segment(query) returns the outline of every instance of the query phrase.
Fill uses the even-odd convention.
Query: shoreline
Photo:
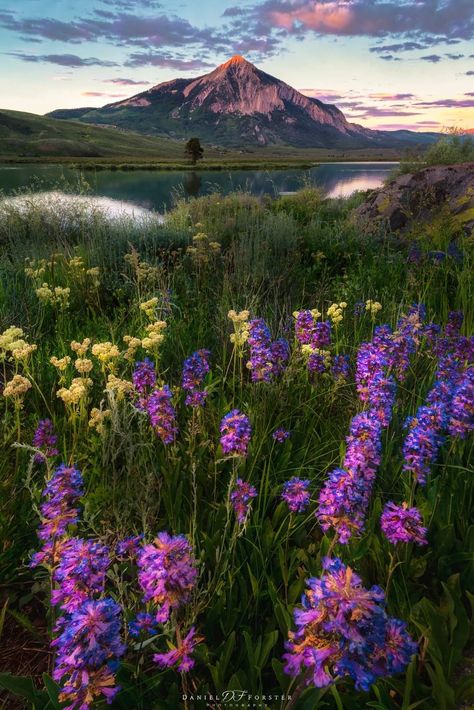
[[[90,171],[136,171],[140,170],[155,171],[188,171],[192,172],[205,171],[264,170],[312,169],[323,164],[362,164],[366,163],[399,164],[400,158],[364,156],[354,156],[353,161],[346,155],[339,157],[333,155],[312,160],[286,159],[282,158],[268,159],[232,159],[228,161],[204,161],[194,165],[185,162],[171,161],[148,160],[106,159],[102,160],[83,158],[57,157],[16,157],[0,155],[0,166],[17,165],[37,165],[42,166],[61,165],[74,169],[80,169]]]

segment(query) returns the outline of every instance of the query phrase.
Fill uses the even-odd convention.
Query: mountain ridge
[[[332,148],[397,147],[415,142],[426,143],[436,140],[437,134],[428,133],[376,131],[348,121],[341,110],[336,106],[305,95],[279,79],[259,69],[240,55],[235,55],[209,73],[190,79],[180,78],[163,82],[125,99],[93,109],[59,109],[47,115],[56,118],[71,118],[90,123],[115,125],[151,135],[185,138],[196,135],[204,141],[229,147],[260,145],[292,145],[296,147]]]

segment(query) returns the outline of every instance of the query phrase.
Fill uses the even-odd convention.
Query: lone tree
[[[186,143],[185,150],[185,155],[189,156],[193,165],[197,164],[197,161],[203,158],[204,151],[200,143],[199,138],[193,137]]]

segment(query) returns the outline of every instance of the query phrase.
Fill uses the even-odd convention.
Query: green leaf
[[[58,699],[60,691],[60,687],[47,673],[43,673],[42,677],[43,679],[44,685],[54,710],[61,710],[62,706]]]
[[[27,699],[32,703],[36,702],[38,698],[38,692],[31,677],[14,676],[9,673],[0,673],[0,687],[14,694]]]

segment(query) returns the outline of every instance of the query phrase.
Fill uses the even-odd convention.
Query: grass
[[[0,673],[0,686],[24,695],[35,708],[46,708],[58,689],[49,676],[53,664],[45,642],[53,624],[48,570],[28,568],[29,555],[37,549],[38,505],[50,468],[32,462],[31,440],[39,418],[50,417],[57,433],[61,459],[76,464],[83,472],[86,490],[74,534],[113,545],[124,536],[143,533],[149,541],[161,530],[187,535],[199,564],[199,579],[193,595],[151,642],[130,645],[118,675],[122,689],[113,707],[138,708],[205,707],[198,701],[183,701],[182,697],[241,688],[254,695],[294,695],[294,700],[265,701],[265,708],[401,709],[434,707],[449,710],[470,702],[474,686],[464,670],[469,653],[470,598],[474,592],[472,439],[447,438],[425,486],[416,486],[402,469],[403,421],[422,404],[433,382],[436,360],[427,342],[412,357],[406,379],[398,385],[393,420],[383,434],[383,458],[370,502],[365,532],[347,545],[335,544],[332,532],[324,534],[314,515],[320,490],[330,471],[340,464],[351,418],[365,407],[357,395],[353,372],[358,348],[381,322],[395,325],[412,303],[425,303],[428,319],[445,326],[450,310],[464,311],[463,333],[473,333],[472,243],[451,230],[429,236],[444,253],[455,238],[463,256],[432,259],[432,241],[418,241],[422,253],[416,261],[410,258],[410,240],[381,232],[371,238],[350,226],[350,211],[363,199],[325,200],[308,187],[299,194],[261,201],[245,192],[178,201],[162,226],[139,225],[130,220],[109,224],[97,213],[92,218],[76,207],[45,221],[37,207],[5,213],[0,222],[0,331],[12,325],[23,328],[26,341],[38,345],[25,365],[4,359],[2,381],[10,380],[16,368],[32,381],[21,409],[1,397],[3,427],[0,459],[1,487],[2,593],[7,601],[3,634],[10,653],[0,658],[3,668],[26,680]],[[328,689],[306,688],[285,674],[280,657],[307,578],[321,575],[321,560],[329,550],[355,569],[366,585],[389,586],[387,612],[406,621],[421,650],[403,673],[378,680],[366,694],[344,679]],[[108,373],[131,381],[134,360],[148,355],[155,360],[159,380],[172,386],[180,433],[175,442],[164,446],[130,398],[104,390]],[[348,304],[341,324],[334,330],[329,353],[348,353],[352,372],[345,382],[324,374],[312,380],[294,341],[292,311],[317,307],[325,316],[332,302]],[[273,335],[289,338],[293,352],[286,372],[271,383],[252,383],[247,367],[248,353],[232,346],[230,308],[266,319]],[[89,353],[93,366],[87,396],[71,409],[57,395],[61,376],[50,363],[51,356],[74,356],[69,343],[88,337],[94,343],[111,341],[122,353],[107,366]],[[417,504],[429,529],[429,546],[394,549],[380,533],[379,515],[387,500]],[[182,360],[203,346],[211,350],[211,371],[206,377],[207,401],[203,410],[189,411],[180,388]],[[160,670],[152,661],[153,649],[162,651],[193,623],[205,639],[196,649],[196,667],[188,674]],[[252,434],[248,458],[228,459],[219,446],[219,425],[223,415],[236,406],[251,419]],[[107,577],[107,591],[122,605],[128,621],[143,605],[132,562],[114,562]],[[152,318],[166,320],[165,339],[152,353],[140,349],[127,360],[124,336],[144,337],[149,319],[139,304],[154,298]],[[280,497],[282,483],[295,475],[311,480],[312,504],[305,513],[290,516]],[[229,483],[238,475],[259,490],[245,526],[237,526],[228,498]],[[67,308],[42,301],[35,291],[42,283],[70,289]],[[368,298],[383,304],[375,322],[368,313],[355,317],[353,305]],[[101,434],[88,424],[92,406],[111,410]],[[270,434],[280,426],[292,432],[285,444],[276,444]],[[35,260],[41,274],[25,274],[25,258]],[[77,374],[71,364],[65,374],[67,386]]]

